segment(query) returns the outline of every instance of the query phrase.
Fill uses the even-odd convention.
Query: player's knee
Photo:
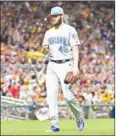
[[[51,90],[47,92],[47,97],[52,98],[50,99],[57,98],[57,94],[54,94],[52,90]]]

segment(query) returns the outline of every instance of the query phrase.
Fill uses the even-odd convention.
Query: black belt
[[[61,64],[59,63],[64,63],[69,61],[73,59],[66,59],[64,60],[50,60],[53,62],[58,63]]]

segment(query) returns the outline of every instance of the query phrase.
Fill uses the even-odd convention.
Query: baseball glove
[[[81,75],[82,74],[77,74],[77,76],[73,76],[73,72],[68,72],[64,80],[64,83],[69,84],[73,84],[78,80],[80,79]]]

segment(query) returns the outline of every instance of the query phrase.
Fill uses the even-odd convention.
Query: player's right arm
[[[48,41],[47,30],[46,33],[45,33],[43,41],[42,46],[41,52],[47,52],[48,54],[49,46]]]
[[[41,52],[44,53],[44,52],[48,53],[48,49],[49,51],[48,46],[49,45],[45,44],[47,45],[43,44],[42,45]]]

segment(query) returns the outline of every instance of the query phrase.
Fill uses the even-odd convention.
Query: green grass
[[[59,132],[54,133],[50,132],[44,132],[49,128],[50,124],[50,121],[45,121],[41,122],[37,120],[33,120],[15,121],[1,121],[1,135],[34,135],[80,135],[78,136],[83,135],[106,135],[114,135],[114,119],[91,119],[85,120],[85,129],[82,131],[78,131],[76,127],[76,124],[74,120],[69,120],[64,119],[60,120],[60,125],[61,131]]]

